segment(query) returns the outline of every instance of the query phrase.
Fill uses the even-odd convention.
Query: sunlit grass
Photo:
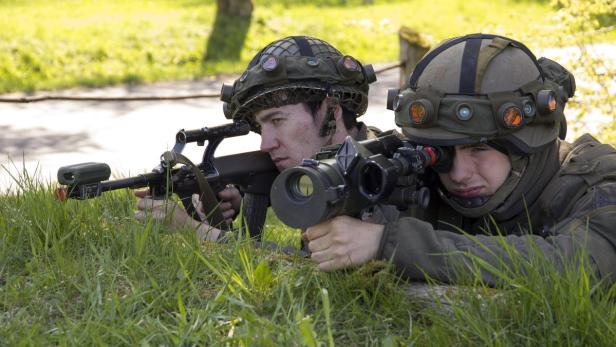
[[[17,175],[21,189],[0,196],[0,305],[0,339],[4,344],[46,345],[50,344],[87,345],[99,344],[118,345],[135,345],[145,341],[153,345],[213,344],[228,343],[235,345],[291,345],[310,337],[324,342],[332,325],[336,341],[359,344],[367,340],[378,340],[391,335],[406,336],[410,303],[389,267],[380,264],[367,277],[358,272],[327,274],[320,273],[305,259],[277,251],[255,248],[250,241],[237,239],[223,244],[201,243],[192,230],[172,231],[155,222],[138,223],[133,217],[134,197],[130,191],[118,191],[92,200],[59,202],[53,196],[53,189],[25,175]],[[330,329],[325,326],[323,289],[329,290]],[[287,229],[287,239],[297,239],[296,231]],[[284,234],[285,227],[278,225],[275,234]]]
[[[305,34],[325,39],[343,51],[369,63],[394,61],[398,59],[398,43],[397,32],[401,25],[407,25],[427,35],[435,42],[451,36],[480,31],[507,34],[529,43],[531,47],[553,42],[546,27],[556,11],[545,1],[433,1],[425,0],[386,2],[378,1],[371,5],[361,5],[357,1],[351,6],[331,6],[332,1],[312,2],[299,1],[285,6],[282,1],[256,2],[251,24],[239,62],[202,62],[215,14],[215,4],[211,1],[145,1],[130,0],[52,1],[0,1],[0,72],[0,92],[62,88],[76,86],[96,86],[119,83],[145,83],[160,80],[199,78],[207,75],[240,72],[247,62],[261,47],[274,40],[287,35]]]
[[[534,252],[528,260],[512,249],[505,249],[513,264],[510,268],[487,267],[478,258],[470,271],[460,277],[461,286],[448,288],[444,297],[448,309],[406,295],[406,283],[397,277],[392,267],[385,262],[372,262],[355,270],[321,273],[307,259],[253,246],[249,240],[233,239],[223,244],[200,242],[192,230],[173,231],[153,221],[139,222],[133,218],[134,197],[131,191],[117,191],[92,200],[59,202],[53,196],[53,184],[42,183],[26,172],[13,172],[18,190],[0,196],[0,339],[5,345],[239,345],[252,346],[303,345],[383,345],[609,345],[616,337],[615,286],[598,283],[584,257],[574,258],[563,273],[555,270],[552,263]],[[297,230],[286,228],[269,215],[266,238],[272,241],[298,243]],[[497,288],[487,288],[473,275],[482,271],[492,273],[498,283]]]

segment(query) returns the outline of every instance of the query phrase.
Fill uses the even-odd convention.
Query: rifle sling
[[[163,155],[164,160],[169,163],[167,167],[171,167],[177,163],[184,164],[194,175],[199,187],[200,193],[199,198],[203,205],[207,220],[211,226],[220,228],[221,232],[220,237],[231,228],[225,221],[221,211],[220,211],[218,199],[207,180],[197,165],[193,164],[189,159],[180,153],[167,151]]]

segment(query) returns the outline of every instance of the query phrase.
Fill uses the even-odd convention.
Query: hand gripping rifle
[[[178,195],[187,211],[193,218],[200,220],[192,201],[192,194],[199,193],[209,224],[226,230],[230,227],[225,222],[221,212],[216,194],[228,184],[236,184],[244,195],[244,214],[251,237],[260,236],[262,231],[269,202],[269,193],[272,182],[279,172],[267,154],[259,151],[248,152],[214,158],[214,153],[218,145],[226,138],[244,135],[250,131],[250,125],[245,122],[236,122],[214,127],[206,127],[194,130],[180,130],[176,135],[176,142],[172,150],[162,154],[160,164],[152,172],[118,180],[109,180],[111,170],[107,164],[90,162],[61,167],[58,171],[58,182],[66,187],[60,187],[56,194],[61,198],[87,199],[99,196],[104,192],[125,188],[134,189],[148,187],[154,200],[168,198],[174,193]],[[200,147],[207,141],[201,164],[195,165],[181,153],[186,144],[196,142]]]
[[[325,149],[318,153],[311,159],[304,159],[302,165],[283,170],[273,183],[271,193],[272,208],[280,220],[291,227],[306,228],[339,215],[353,215],[368,207],[381,203],[398,206],[401,210],[411,205],[417,205],[423,208],[427,207],[430,197],[430,192],[424,180],[425,169],[430,166],[445,165],[449,161],[447,153],[438,147],[422,146],[415,146],[406,140],[402,140],[395,134],[388,134],[378,138],[359,142],[349,137],[340,145]]]

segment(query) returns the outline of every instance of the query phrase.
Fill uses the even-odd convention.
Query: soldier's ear
[[[338,99],[330,99],[330,97],[326,96],[323,100],[320,106],[320,111],[324,114],[326,114],[331,101],[333,101],[334,110],[333,112],[334,120],[338,121],[342,116],[342,109],[340,103],[336,100]]]
[[[321,103],[317,112],[317,113],[320,117],[324,117],[327,113],[329,104],[329,98],[325,97]],[[341,104],[337,103],[334,110],[333,115],[335,121],[337,121],[342,118],[342,111]]]
[[[319,136],[323,137],[327,136],[331,136],[335,134],[337,129],[337,123],[342,121],[342,110],[337,98],[333,98],[326,97],[322,103],[319,111],[319,115],[323,117],[321,121],[321,127],[319,132]]]
[[[334,112],[334,119],[337,121],[342,121],[343,113],[342,108],[339,103],[337,105]]]

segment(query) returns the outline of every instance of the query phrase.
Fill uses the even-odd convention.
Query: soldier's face
[[[478,145],[458,145],[453,148],[455,154],[451,170],[447,173],[440,173],[439,177],[443,185],[451,194],[466,198],[492,195],[506,180],[511,170],[511,164],[507,155],[485,144]]]
[[[306,106],[301,104],[288,105],[264,110],[255,113],[255,121],[260,125],[261,131],[261,151],[268,153],[279,170],[283,170],[287,168],[301,164],[302,159],[309,158],[319,150],[325,143],[326,139],[319,136],[319,130],[317,125],[321,122],[312,116]],[[320,111],[316,118],[321,116]]]

